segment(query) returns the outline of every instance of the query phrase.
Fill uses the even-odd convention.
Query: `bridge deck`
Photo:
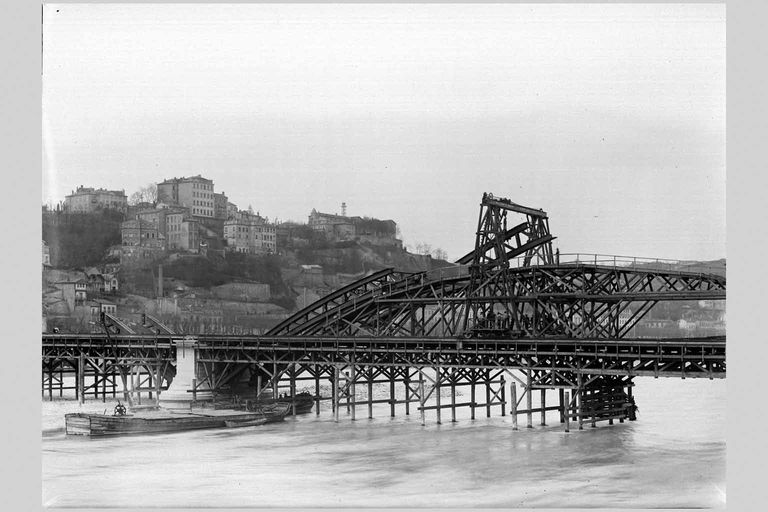
[[[611,340],[553,339],[474,339],[406,337],[260,336],[216,336],[200,335],[198,339],[198,360],[202,362],[255,364],[300,362],[306,364],[346,364],[354,361],[356,365],[433,367],[490,367],[579,374],[641,376],[725,378],[726,337],[666,339],[619,339]],[[80,354],[124,360],[173,360],[173,338],[169,336],[114,336],[110,339],[99,335],[57,335],[43,335],[43,362],[71,358]]]

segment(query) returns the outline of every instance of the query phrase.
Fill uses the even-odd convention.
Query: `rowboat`
[[[255,401],[256,407],[265,407],[275,405],[288,405],[289,409],[289,414],[291,409],[295,407],[295,414],[305,414],[311,412],[315,403],[315,399],[310,393],[302,392],[295,395],[294,397],[286,396],[275,398],[260,398]]]

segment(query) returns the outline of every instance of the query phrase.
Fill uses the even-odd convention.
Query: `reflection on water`
[[[725,381],[636,379],[635,395],[640,409],[638,421],[563,432],[555,412],[548,415],[549,426],[539,427],[539,415],[534,415],[534,429],[526,429],[524,416],[520,417],[521,430],[512,432],[510,416],[486,418],[483,411],[472,422],[466,409],[458,411],[456,424],[444,412],[441,426],[428,414],[426,427],[422,427],[417,413],[407,418],[399,408],[397,418],[389,418],[389,405],[374,408],[374,420],[367,419],[367,407],[361,407],[353,423],[343,412],[337,425],[329,410],[289,419],[284,423],[255,427],[102,439],[66,437],[63,432],[63,413],[78,409],[77,403],[43,403],[43,504],[52,506],[135,507],[157,506],[200,507],[338,507],[712,507],[725,503]],[[87,403],[83,410],[94,412],[111,411],[114,404]]]

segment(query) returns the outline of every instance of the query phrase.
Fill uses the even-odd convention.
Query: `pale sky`
[[[725,203],[725,6],[721,4],[573,5],[403,4],[349,5],[48,4],[44,6],[43,101],[43,202],[57,203],[79,185],[125,190],[128,195],[144,185],[171,177],[203,174],[241,208],[250,206],[271,219],[305,221],[312,208],[335,214],[346,201],[348,214],[396,220],[409,246],[421,242],[445,249],[452,260],[471,250],[483,191],[546,210],[560,251],[710,260],[726,256]]]

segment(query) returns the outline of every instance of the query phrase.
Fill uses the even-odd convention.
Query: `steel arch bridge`
[[[543,210],[521,206],[506,199],[483,194],[474,248],[450,267],[414,274],[384,268],[324,297],[281,322],[261,337],[197,336],[197,378],[192,390],[260,394],[269,389],[276,396],[287,387],[295,395],[297,380],[313,380],[319,414],[321,381],[330,381],[332,409],[337,419],[343,400],[354,419],[356,405],[367,404],[370,418],[375,403],[387,402],[394,417],[396,405],[404,404],[406,415],[415,401],[424,423],[424,411],[434,411],[440,423],[442,410],[469,407],[474,418],[476,408],[500,408],[504,415],[508,404],[516,423],[517,414],[527,414],[530,428],[533,412],[541,412],[543,425],[546,411],[559,410],[561,423],[572,417],[581,422],[634,418],[633,377],[725,378],[725,337],[655,340],[629,339],[633,327],[660,301],[725,300],[726,278],[721,273],[688,270],[686,263],[632,258],[568,255],[553,251],[548,216]],[[167,371],[167,352],[173,349],[173,335],[154,337],[158,360],[151,365],[129,361],[131,349],[113,358],[124,377],[126,365],[144,364],[149,381],[159,392]],[[55,361],[58,349],[70,355],[85,348],[84,338],[49,335],[44,338],[44,361]],[[374,400],[373,385],[389,383],[389,399]],[[471,401],[457,404],[454,391],[461,386],[469,387]],[[546,391],[559,391],[559,405],[546,407]],[[451,387],[451,404],[441,405],[441,387]],[[132,340],[144,355],[151,340]],[[533,407],[532,396],[537,389],[542,392],[537,408]],[[476,397],[476,387],[485,387],[485,399]],[[364,400],[356,386],[367,386]],[[506,382],[512,383],[507,398]],[[516,384],[523,386],[518,398]],[[525,409],[517,408],[526,398]]]
[[[726,283],[724,276],[659,268],[658,262],[603,260],[560,262],[560,255],[553,252],[546,213],[485,194],[482,203],[475,250],[459,259],[456,266],[433,271],[408,274],[389,269],[376,272],[325,297],[298,312],[269,331],[270,336],[342,336],[491,337],[512,339],[563,336],[575,339],[623,339],[658,301],[724,299]],[[510,229],[506,228],[508,213],[524,214],[528,219]]]

